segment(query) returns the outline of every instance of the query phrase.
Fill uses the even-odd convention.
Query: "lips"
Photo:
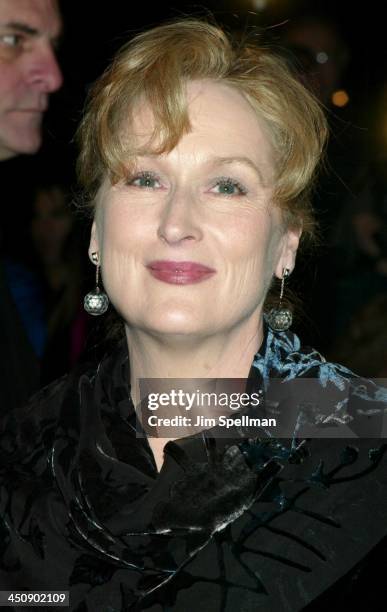
[[[187,261],[164,261],[154,261],[148,264],[147,267],[152,275],[159,280],[172,284],[188,284],[197,283],[203,281],[216,273],[216,270],[195,262]]]

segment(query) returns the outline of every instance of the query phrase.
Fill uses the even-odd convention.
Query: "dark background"
[[[62,4],[65,23],[64,43],[60,54],[65,77],[65,88],[59,96],[65,116],[64,123],[62,113],[57,113],[56,118],[60,117],[59,123],[52,118],[53,135],[65,139],[72,132],[78,120],[86,88],[103,70],[119,46],[133,34],[142,29],[159,23],[166,19],[187,15],[214,15],[217,21],[231,28],[244,29],[250,25],[256,25],[280,31],[285,20],[296,21],[303,12],[317,11],[327,15],[336,21],[340,32],[350,51],[350,59],[344,78],[343,86],[349,92],[352,107],[367,107],[368,112],[364,112],[360,129],[373,129],[378,96],[383,84],[387,84],[387,69],[386,25],[383,2],[359,0],[358,2],[326,0],[322,2],[311,0],[302,2],[297,0],[267,0],[267,11],[254,11],[254,2],[247,0],[238,1],[226,0],[207,1],[195,4],[187,2],[136,2],[121,0],[113,0],[102,2],[64,0]]]
[[[133,2],[128,0],[90,1],[62,0],[61,5],[64,22],[63,41],[58,54],[65,79],[63,89],[52,97],[51,106],[45,121],[45,139],[43,148],[35,158],[19,158],[8,163],[9,179],[4,187],[12,200],[13,189],[26,185],[28,177],[43,166],[50,172],[66,174],[72,179],[76,152],[73,137],[80,118],[88,88],[108,64],[117,49],[135,33],[167,19],[190,15],[201,16],[212,15],[220,23],[231,29],[243,30],[252,26],[262,27],[280,35],[284,22],[289,20],[295,22],[305,12],[316,12],[327,15],[335,21],[342,37],[349,49],[350,58],[342,80],[342,86],[349,93],[350,101],[345,110],[345,121],[349,121],[351,130],[358,133],[363,142],[365,156],[373,157],[383,155],[387,144],[387,54],[384,11],[384,3],[374,0],[353,2],[347,1],[319,0],[267,0],[265,11],[254,10],[254,0],[218,0],[199,3],[185,2]],[[10,217],[11,228],[15,211],[10,207],[4,207],[6,218]],[[19,206],[18,221],[22,212]]]
[[[45,120],[45,140],[41,151],[34,157],[22,157],[3,164],[2,179],[2,193],[8,204],[2,207],[5,249],[15,256],[27,258],[29,246],[26,233],[31,213],[30,186],[38,174],[52,175],[70,184],[75,200],[78,194],[74,171],[76,155],[76,147],[73,140],[89,87],[109,63],[117,49],[132,36],[143,29],[170,19],[191,15],[200,17],[210,15],[219,23],[233,30],[245,30],[257,26],[270,33],[275,42],[288,22],[296,22],[305,12],[325,15],[335,22],[349,53],[349,60],[339,86],[348,92],[350,103],[343,109],[330,110],[335,139],[344,132],[342,156],[354,160],[352,143],[356,143],[360,172],[375,160],[387,159],[387,55],[385,37],[384,3],[374,0],[342,1],[260,0],[265,10],[256,10],[253,0],[221,0],[198,3],[186,2],[135,2],[127,0],[112,0],[101,2],[89,0],[62,0],[61,5],[64,23],[63,41],[58,56],[64,75],[64,87],[52,97],[50,109]],[[319,325],[307,325],[302,329],[305,340],[324,349],[324,321],[328,330],[331,325],[324,312],[326,305],[331,302],[329,282],[307,262],[306,267],[299,266],[300,290],[306,313],[313,301],[311,312]],[[339,200],[352,196],[351,178],[356,178],[356,160],[349,171],[353,176],[341,178],[339,169],[336,182],[343,182]],[[86,259],[88,228],[87,222],[80,233],[80,240],[84,242]],[[336,271],[329,264],[325,266],[325,273],[332,278]]]
[[[204,16],[210,13],[220,23],[232,29],[243,29],[254,25],[280,32],[286,20],[296,21],[305,11],[325,14],[334,20],[350,52],[350,59],[341,83],[351,98],[346,112],[354,123],[354,128],[368,134],[370,147],[376,146],[373,142],[383,131],[386,135],[385,143],[387,147],[387,110],[383,117],[383,86],[387,87],[387,62],[386,27],[383,2],[359,0],[358,2],[326,0],[322,2],[311,0],[304,2],[297,0],[267,0],[267,10],[254,12],[254,2],[247,0],[224,0],[208,1],[195,4],[183,1],[177,2],[135,2],[128,0],[111,0],[106,2],[62,0],[62,11],[65,24],[63,42],[59,55],[65,78],[65,84],[61,92],[54,96],[47,120],[47,135],[45,147],[41,154],[50,159],[53,147],[66,158],[75,155],[70,143],[81,114],[87,88],[102,72],[118,48],[134,34],[139,31],[168,19],[189,15]],[[381,151],[369,152],[379,155]]]

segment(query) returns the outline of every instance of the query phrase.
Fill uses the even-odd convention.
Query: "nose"
[[[194,196],[186,191],[176,190],[167,200],[160,216],[158,231],[158,236],[162,241],[167,243],[172,246],[177,246],[192,240],[197,241],[202,238],[202,230],[196,209]]]
[[[59,89],[63,82],[63,77],[53,47],[48,43],[43,43],[36,51],[33,62],[30,64],[29,79],[30,83],[36,88],[43,92],[51,93]]]

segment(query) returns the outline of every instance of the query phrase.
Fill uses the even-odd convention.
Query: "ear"
[[[277,278],[282,279],[283,273],[283,269],[286,268],[292,272],[295,266],[296,256],[302,232],[302,228],[298,227],[290,227],[286,229],[281,241],[282,243],[279,253],[279,256],[275,270],[275,274]]]
[[[90,241],[88,251],[89,258],[92,263],[94,264],[91,255],[95,252],[99,253],[100,250],[99,245],[98,233],[97,230],[96,221],[94,220],[91,230]]]

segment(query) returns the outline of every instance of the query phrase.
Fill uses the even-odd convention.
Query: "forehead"
[[[58,4],[57,0],[0,0],[0,25],[15,24],[21,24],[26,25],[40,33],[47,34],[51,37],[59,36],[61,28],[61,21]]]
[[[271,161],[272,155],[271,139],[268,127],[245,97],[229,84],[210,81],[192,81],[187,84],[186,93],[191,130],[188,134],[184,134],[176,148],[197,144],[199,149],[205,148],[219,153],[219,149],[224,149],[221,154],[239,155],[248,154],[265,161]],[[139,141],[147,142],[156,125],[150,104],[143,104],[138,106],[134,113],[133,133]]]

